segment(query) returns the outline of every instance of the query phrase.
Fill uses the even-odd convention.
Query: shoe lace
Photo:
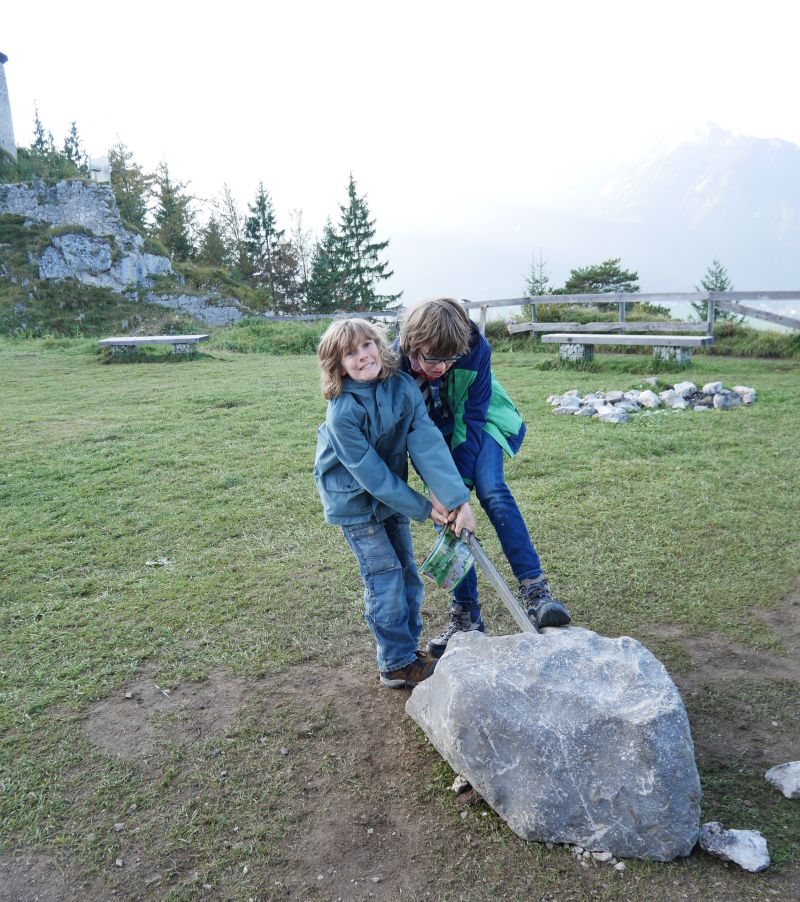
[[[524,604],[529,608],[535,608],[544,602],[553,600],[551,588],[547,579],[543,578],[538,581],[525,586],[521,594],[521,598]]]

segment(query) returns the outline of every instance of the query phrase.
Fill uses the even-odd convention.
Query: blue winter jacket
[[[475,468],[485,432],[491,435],[509,456],[514,456],[522,445],[526,430],[522,417],[504,388],[493,374],[491,367],[491,345],[472,322],[469,351],[453,364],[442,379],[428,381],[434,400],[433,420],[449,443],[454,460],[465,484],[472,487],[475,482]],[[409,357],[400,351],[402,370],[414,374]],[[399,342],[394,346],[399,350]]]
[[[341,395],[329,401],[326,420],[319,428],[314,473],[326,520],[331,523],[349,525],[375,520],[380,522],[397,512],[421,522],[430,515],[431,501],[407,485],[409,453],[420,476],[447,508],[451,510],[469,500],[469,491],[464,485],[441,433],[428,416],[423,398],[413,378],[399,371],[387,379],[363,383],[345,378]]]

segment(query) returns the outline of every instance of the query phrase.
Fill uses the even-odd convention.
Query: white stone
[[[697,386],[691,381],[676,383],[673,390],[678,394],[684,397],[696,391],[697,391]]]
[[[565,392],[564,397],[567,398],[575,398],[580,399],[580,392],[576,389]]]
[[[691,409],[695,412],[709,411],[713,409],[712,407],[705,405],[694,405]]]
[[[800,761],[792,761],[772,768],[766,772],[765,779],[781,791],[786,798],[793,799],[800,799]]]
[[[660,406],[661,402],[658,396],[652,390],[646,390],[640,393],[639,400],[640,404],[650,409],[654,409]]]
[[[454,793],[459,794],[470,788],[469,781],[461,775],[457,775],[451,787],[451,789]]]
[[[592,406],[585,406],[575,410],[575,416],[583,416],[587,417],[594,416],[596,412],[596,408]]]
[[[621,401],[625,395],[622,391],[614,390],[606,393],[606,400],[610,402],[614,402]]]
[[[734,862],[749,872],[758,872],[766,869],[771,864],[765,837],[759,831],[731,829],[727,830],[718,822],[708,822],[701,827],[699,835],[700,847],[723,860]]]
[[[629,390],[624,393],[624,399],[628,401],[637,402],[639,400],[641,393],[639,390]]]
[[[723,391],[714,394],[714,408],[724,410],[728,410],[742,405],[742,399],[739,395]]]
[[[723,390],[723,382],[711,382],[706,384],[702,388],[702,392],[705,394],[716,394]]]
[[[578,409],[574,406],[562,406],[554,407],[553,413],[561,415],[571,415],[575,414]]]

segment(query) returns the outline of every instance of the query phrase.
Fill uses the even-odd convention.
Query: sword
[[[506,607],[522,631],[537,633],[542,632],[530,620],[516,597],[512,592],[499,572],[492,563],[475,534],[467,529],[463,529],[460,538],[469,548],[473,556],[484,574],[495,588]]]

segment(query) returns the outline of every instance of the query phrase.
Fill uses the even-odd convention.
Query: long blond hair
[[[366,338],[374,341],[379,351],[382,364],[378,378],[382,380],[394,374],[398,367],[398,361],[388,342],[385,326],[381,324],[373,324],[362,318],[348,318],[333,322],[321,337],[317,350],[321,371],[321,384],[323,396],[328,400],[338,397],[341,393],[344,375],[342,363],[344,354]]]

